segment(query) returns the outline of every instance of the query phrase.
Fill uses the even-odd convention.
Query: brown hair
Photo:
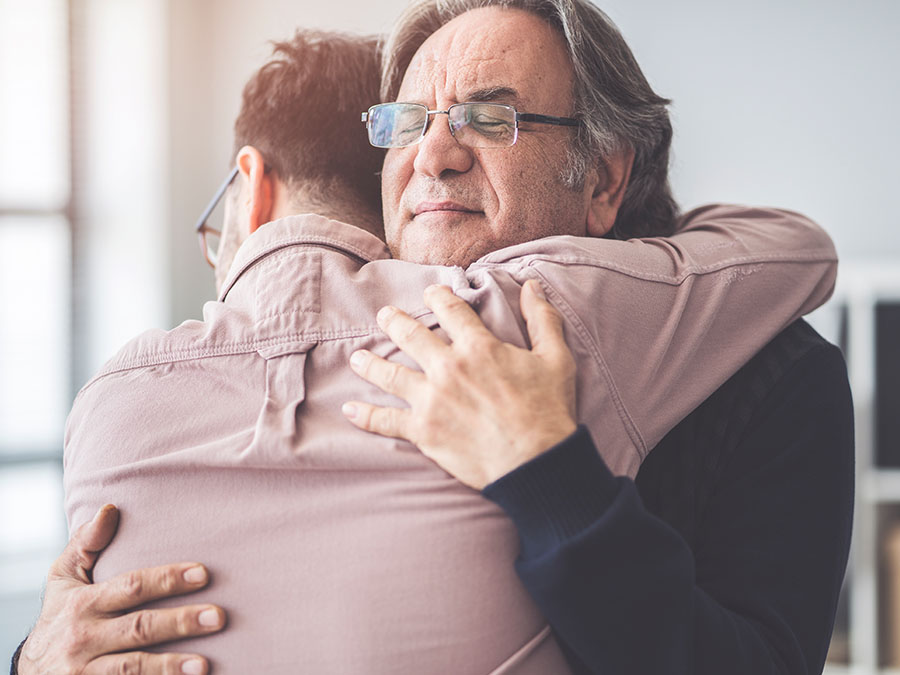
[[[617,151],[634,151],[634,160],[630,180],[610,236],[621,238],[666,235],[674,231],[678,210],[668,183],[668,166],[672,129],[666,107],[670,101],[657,95],[651,88],[626,42],[610,19],[588,0],[423,0],[409,7],[398,20],[383,50],[381,96],[386,101],[395,101],[404,74],[415,52],[430,35],[454,18],[472,9],[491,6],[522,9],[539,16],[560,32],[566,44],[575,75],[573,116],[581,120],[582,124],[570,145],[568,166],[563,179],[572,189],[581,188],[588,168]]]
[[[322,193],[323,200],[334,190],[376,214],[381,215],[380,174],[384,154],[369,144],[359,115],[379,99],[380,55],[377,38],[301,29],[289,41],[273,42],[273,57],[253,75],[244,88],[241,109],[234,126],[235,154],[245,145],[252,145],[260,151],[269,167],[292,189],[301,188],[308,194],[311,188]]]

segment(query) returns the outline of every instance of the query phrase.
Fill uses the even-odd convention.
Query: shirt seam
[[[539,269],[532,268],[537,275],[542,279],[554,304],[569,321],[575,330],[576,334],[597,364],[602,377],[608,388],[608,392],[618,415],[641,461],[645,459],[647,452],[646,443],[638,427],[621,398],[616,384],[608,366],[598,346],[578,314],[561,294],[556,290]]]
[[[792,251],[784,254],[772,253],[761,255],[743,255],[704,265],[689,265],[678,274],[660,274],[648,273],[609,261],[600,262],[590,256],[575,255],[563,256],[552,254],[528,254],[502,261],[486,261],[474,263],[469,270],[479,267],[492,268],[512,265],[530,267],[539,262],[548,262],[560,265],[581,265],[610,271],[646,281],[654,281],[674,285],[680,285],[690,277],[709,275],[731,268],[762,263],[815,264],[837,262],[837,258],[832,250],[820,249],[813,249],[806,251]]]
[[[196,359],[249,354],[270,347],[298,342],[316,344],[363,337],[382,333],[381,329],[376,325],[365,326],[336,330],[318,329],[302,332],[248,340],[219,343],[209,347],[193,347],[167,350],[129,358],[116,357],[114,361],[103,368],[82,387],[82,392],[105,376],[130,370]],[[411,317],[418,320],[427,318],[424,322],[425,327],[432,328],[439,323],[431,310],[423,308],[409,312]]]
[[[311,344],[317,344],[368,336],[381,331],[376,325],[367,327],[338,330],[319,330],[308,332],[220,344],[214,347],[177,349],[143,356],[122,361],[103,369],[87,382],[81,390],[85,391],[95,383],[106,376],[131,370],[185,361],[226,356],[234,356],[253,353],[262,348],[300,342]]]
[[[280,250],[294,246],[309,246],[324,245],[334,248],[337,252],[349,257],[355,257],[365,264],[380,259],[372,256],[369,252],[344,240],[322,235],[305,235],[301,237],[295,235],[273,240],[251,257],[232,275],[226,281],[218,300],[223,301],[246,272],[264,259]]]

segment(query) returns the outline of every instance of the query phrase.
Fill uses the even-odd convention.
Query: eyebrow
[[[519,101],[519,95],[516,89],[506,86],[495,86],[476,90],[468,93],[463,101],[480,102],[490,102],[501,101],[514,103]]]

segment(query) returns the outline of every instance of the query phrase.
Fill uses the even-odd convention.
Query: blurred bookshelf
[[[850,559],[824,675],[900,675],[900,265],[899,261],[841,263],[835,295],[826,305],[811,316],[810,321],[824,336],[842,347],[846,359],[854,399],[856,435],[856,493],[853,536]]]

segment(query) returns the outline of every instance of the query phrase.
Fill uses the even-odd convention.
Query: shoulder
[[[635,481],[648,508],[675,525],[690,542],[694,537],[700,516],[726,487],[748,476],[766,475],[777,466],[778,476],[828,471],[835,481],[844,481],[848,475],[852,477],[853,435],[852,404],[844,359],[839,349],[824,339],[802,319],[790,325],[677,426],[650,452]]]
[[[205,331],[202,321],[189,321],[171,330],[150,329],[132,338],[119,349],[83,387],[82,392],[111,374],[181,360],[186,353],[194,352]]]
[[[727,447],[732,447],[746,430],[748,425],[761,423],[767,409],[789,402],[790,397],[800,391],[805,396],[821,402],[848,392],[846,367],[841,351],[822,337],[805,321],[799,320],[789,326],[773,339],[753,358],[697,409],[697,417],[702,420],[727,418],[732,421],[729,435],[725,439]]]
[[[214,356],[224,356],[251,352],[270,341],[255,328],[253,318],[248,312],[221,302],[211,301],[204,304],[202,320],[188,320],[171,329],[150,329],[134,337],[122,346],[83,387],[82,392],[111,374]]]
[[[692,434],[699,434],[702,429],[715,430],[717,444],[721,452],[727,452],[734,447],[752,424],[759,424],[767,409],[787,401],[793,393],[802,392],[808,398],[821,401],[848,393],[846,368],[841,351],[823,338],[806,321],[798,320],[789,326],[762,348],[755,356],[690,414],[659,446],[663,446]]]

